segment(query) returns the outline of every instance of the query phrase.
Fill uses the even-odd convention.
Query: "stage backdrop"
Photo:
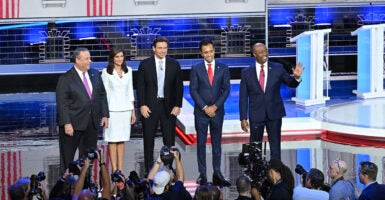
[[[4,19],[27,18],[51,18],[74,17],[101,16],[131,16],[154,15],[185,14],[199,14],[250,13],[257,14],[255,13],[265,14],[265,0],[179,0],[75,0],[0,0],[0,18]]]

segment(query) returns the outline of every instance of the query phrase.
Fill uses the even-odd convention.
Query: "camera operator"
[[[330,164],[327,172],[329,177],[331,178],[332,184],[329,193],[329,200],[347,200],[345,199],[354,200],[355,198],[355,189],[353,185],[350,181],[344,180],[344,174],[346,173],[347,169],[347,164],[343,160],[337,159],[333,161]]]
[[[73,172],[70,172],[69,168],[67,168],[63,175],[59,178],[54,186],[51,190],[50,194],[49,195],[49,199],[53,199],[58,198],[66,200],[68,200],[72,199],[72,197],[74,190],[74,186],[76,182],[76,180],[73,175],[74,175]]]
[[[311,168],[309,171],[301,174],[301,183],[305,183],[305,185],[301,184],[294,188],[293,200],[307,200],[311,199],[324,200],[329,200],[329,193],[326,191],[324,191],[326,187],[324,183],[324,174],[319,170],[315,168]]]
[[[38,179],[40,181],[38,181],[34,183],[34,180],[31,180],[33,176],[37,176],[32,174],[31,178],[26,177],[20,178],[12,185],[8,187],[8,193],[10,197],[11,200],[27,200],[31,199],[32,200],[35,195],[38,199],[42,200],[46,200],[47,198],[45,192],[45,188],[42,182],[42,180]]]
[[[94,192],[90,190],[92,188],[86,188],[83,190],[85,184],[85,180],[91,163],[95,160],[89,160],[92,158],[97,158],[99,164],[100,170],[100,175],[102,178],[103,187],[102,194],[102,199],[106,199],[108,200],[112,197],[110,197],[111,190],[110,185],[111,185],[109,176],[106,168],[104,159],[103,152],[99,151],[94,151],[94,153],[92,156],[88,156],[85,160],[84,165],[81,170],[80,175],[77,182],[76,182],[74,190],[73,199],[85,199],[89,198],[94,199],[96,194],[94,194]]]
[[[180,200],[189,199],[187,200],[193,199],[189,193],[186,189],[183,184],[184,180],[184,170],[182,164],[180,160],[180,154],[178,150],[174,148],[171,148],[174,150],[170,150],[174,157],[176,167],[175,174],[171,172],[167,172],[169,166],[163,165],[160,154],[158,157],[151,170],[148,175],[149,182],[151,186],[150,191],[151,196],[147,199],[155,199]],[[159,170],[162,164],[164,169]]]
[[[116,170],[112,175],[111,173],[111,180],[114,186],[113,187],[112,193],[113,199],[118,199],[131,200],[137,199],[135,194],[134,191],[134,183],[130,181],[126,180],[125,176],[124,175],[120,170]]]

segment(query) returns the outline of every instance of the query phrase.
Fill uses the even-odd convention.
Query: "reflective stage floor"
[[[329,163],[333,160],[339,158],[346,161],[349,167],[346,178],[352,181],[358,188],[357,193],[362,186],[359,182],[357,175],[358,164],[362,161],[370,160],[379,166],[378,182],[385,183],[384,160],[385,134],[385,99],[364,100],[355,98],[350,92],[355,83],[347,82],[342,83],[331,83],[333,90],[329,94],[331,100],[324,105],[307,107],[298,106],[287,97],[284,96],[287,115],[283,120],[282,133],[282,160],[294,171],[295,165],[300,164],[307,170],[311,168],[318,168],[326,174]],[[35,174],[44,170],[47,176],[45,183],[48,189],[52,188],[59,176],[59,155],[56,126],[56,109],[54,92],[32,93],[0,94],[0,199],[8,199],[6,192],[8,187],[19,177]],[[242,149],[242,143],[247,143],[249,135],[241,131],[238,117],[237,98],[237,83],[233,83],[230,98],[226,101],[226,113],[224,125],[222,152],[222,172],[234,182],[232,187],[223,189],[225,199],[233,199],[238,195],[234,186],[236,178],[242,174],[243,168],[238,162],[238,156]],[[186,186],[193,193],[196,187],[195,180],[198,175],[196,156],[195,131],[193,126],[192,103],[187,90],[185,96],[182,112],[178,124],[182,134],[177,139],[177,146],[180,150],[182,155],[182,163],[185,169]],[[143,144],[139,133],[133,132],[133,140],[126,142],[124,172],[127,176],[133,169],[143,176]],[[211,161],[211,146],[207,143],[207,164],[209,181],[211,181],[212,168]],[[162,145],[161,138],[157,137],[156,142],[156,154]],[[106,143],[99,139],[99,147],[106,150]],[[267,161],[269,158],[269,147],[267,147]],[[94,174],[95,181],[97,177],[97,168]],[[297,182],[299,177],[295,175]]]

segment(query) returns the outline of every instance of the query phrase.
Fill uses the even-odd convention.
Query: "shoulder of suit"
[[[228,67],[228,65],[221,62],[217,62],[216,60],[215,64],[216,66],[223,67]]]
[[[172,62],[180,64],[179,63],[176,59],[175,59],[171,57],[167,56],[166,58],[166,62]]]

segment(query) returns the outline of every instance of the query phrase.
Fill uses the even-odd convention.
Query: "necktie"
[[[208,74],[208,78],[209,78],[210,85],[212,85],[213,81],[213,71],[211,65],[213,64],[209,63],[207,64],[208,66],[208,71],[207,69]]]
[[[164,91],[163,93],[164,87],[164,77],[165,73],[163,63],[163,61],[159,61],[158,64],[158,68],[160,70],[156,70],[158,71],[157,74],[157,76],[158,89],[157,93],[158,97],[164,97]]]
[[[259,83],[261,87],[263,92],[264,92],[264,85],[265,79],[265,75],[263,67],[265,66],[261,65],[261,67],[259,77]]]
[[[89,86],[85,73],[84,71],[83,73],[83,83],[85,87],[90,98],[91,100],[92,98],[92,93]]]

